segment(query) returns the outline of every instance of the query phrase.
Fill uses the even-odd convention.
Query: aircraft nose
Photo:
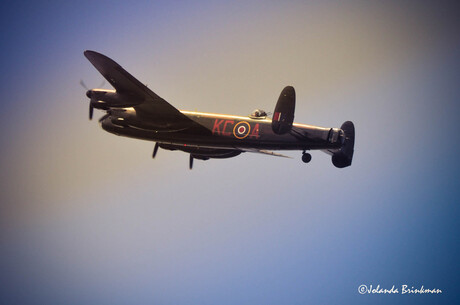
[[[92,92],[93,91],[89,90],[86,92],[86,96],[89,98],[91,98]]]

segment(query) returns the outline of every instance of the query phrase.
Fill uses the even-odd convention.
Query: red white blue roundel
[[[242,139],[248,136],[250,131],[250,124],[244,121],[237,123],[234,127],[233,132],[234,136],[239,139]]]

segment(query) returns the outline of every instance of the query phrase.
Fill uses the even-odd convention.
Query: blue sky
[[[3,304],[153,304],[362,304],[451,303],[458,298],[459,166],[458,156],[459,64],[458,8],[453,3],[332,1],[252,1],[240,3],[218,1],[178,2],[52,2],[2,3],[1,8],[2,70],[0,86],[2,94],[1,134],[0,295]],[[160,150],[155,161],[150,158],[154,143],[112,136],[87,119],[88,103],[80,78],[91,87],[99,85],[103,79],[82,54],[88,48],[110,56],[173,105],[181,109],[248,115],[255,107],[272,111],[282,87],[293,84],[297,94],[296,122],[333,127],[352,119],[357,130],[354,164],[349,169],[335,169],[327,155],[314,151],[311,164],[302,164],[300,152],[287,152],[293,159],[246,154],[227,160],[196,161],[194,171],[189,171],[187,154]],[[442,295],[359,295],[360,284],[388,287],[403,285],[443,289]]]

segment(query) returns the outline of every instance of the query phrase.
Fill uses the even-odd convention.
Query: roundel
[[[250,127],[249,123],[248,123],[244,121],[237,123],[234,127],[233,132],[234,136],[239,139],[242,139],[248,136],[250,131]]]

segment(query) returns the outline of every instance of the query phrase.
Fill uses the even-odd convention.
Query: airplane
[[[103,129],[112,134],[144,140],[155,141],[152,157],[155,158],[158,148],[183,151],[189,154],[189,168],[193,169],[193,159],[206,160],[212,158],[223,159],[237,156],[244,152],[252,152],[281,157],[287,157],[272,150],[302,150],[302,161],[308,164],[311,160],[310,150],[320,150],[331,155],[333,165],[338,168],[344,168],[351,165],[354,151],[355,133],[354,125],[350,120],[343,123],[340,128],[327,128],[294,123],[295,101],[296,97],[294,87],[288,86],[283,89],[270,119],[265,111],[257,109],[248,116],[241,116],[179,110],[160,97],[135,78],[113,60],[102,54],[88,50],[83,54],[112,86],[115,90],[99,89],[87,90],[86,95],[89,99],[89,119],[92,120],[94,108],[107,112],[99,120]]]

